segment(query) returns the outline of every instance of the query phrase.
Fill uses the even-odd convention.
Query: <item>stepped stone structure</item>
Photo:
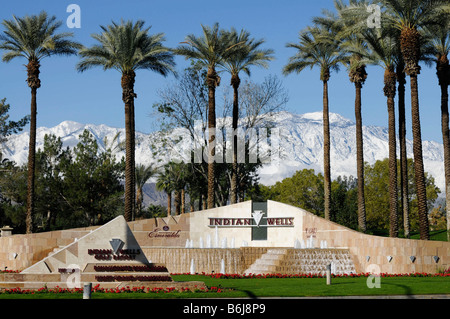
[[[63,247],[56,248],[46,257],[17,274],[13,273],[2,274],[0,278],[0,288],[8,288],[17,287],[31,289],[46,286],[50,288],[58,287],[63,288],[81,288],[84,282],[91,282],[103,288],[116,288],[131,286],[137,282],[139,286],[167,288],[165,287],[182,287],[178,284],[174,283],[165,265],[158,263],[150,263],[146,257],[123,216],[118,217],[99,228],[90,231],[80,238],[74,238],[73,242]],[[202,286],[202,283],[183,284],[183,288],[188,288],[195,285]]]
[[[18,281],[24,280],[25,276],[59,276],[59,281],[67,280],[73,265],[78,265],[81,272],[82,281],[95,279],[96,275],[123,276],[123,273],[95,274],[94,270],[111,263],[121,266],[134,265],[166,266],[167,271],[157,274],[149,270],[145,275],[152,276],[186,273],[274,273],[292,274],[299,273],[321,273],[331,263],[333,273],[346,273],[375,272],[400,274],[418,272],[434,273],[450,267],[450,242],[428,241],[381,237],[363,234],[326,220],[299,208],[272,201],[261,203],[249,201],[233,205],[175,216],[142,220],[126,223],[122,216],[103,226],[23,235],[7,235],[0,237],[0,268],[22,271],[18,274],[0,274],[0,282],[5,282],[14,277]],[[35,277],[35,283],[42,279]]]

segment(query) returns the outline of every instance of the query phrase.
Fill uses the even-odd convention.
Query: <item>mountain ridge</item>
[[[273,115],[270,122],[280,129],[279,142],[281,151],[279,162],[266,164],[260,170],[260,182],[266,185],[271,185],[278,181],[291,176],[298,170],[306,168],[313,169],[317,172],[323,172],[323,140],[322,111],[300,114],[283,111]],[[332,178],[339,176],[356,176],[356,147],[355,126],[354,122],[336,113],[330,113],[331,159]],[[53,134],[61,138],[64,146],[73,147],[78,143],[78,136],[87,128],[95,137],[99,145],[100,151],[109,146],[104,144],[105,136],[110,144],[116,135],[120,133],[117,143],[125,140],[125,128],[117,128],[104,125],[84,124],[68,120],[50,128],[40,126],[37,130],[37,149],[42,148],[45,134]],[[165,152],[160,151],[165,150],[161,141],[161,132],[148,133],[136,132],[136,164],[144,164],[157,163],[162,166],[170,156],[170,149]],[[364,152],[364,160],[370,164],[388,157],[388,128],[379,126],[363,126]],[[425,170],[435,178],[436,185],[443,191],[444,179],[444,171],[443,162],[444,158],[442,144],[434,141],[423,141],[423,150]],[[20,165],[26,163],[28,154],[28,146],[29,132],[24,132],[17,134],[11,135],[2,147],[3,158],[8,158]],[[408,157],[412,158],[412,140],[407,140]],[[186,149],[190,146],[185,144],[176,144],[181,149]],[[120,151],[115,155],[119,157],[125,156],[125,151]]]

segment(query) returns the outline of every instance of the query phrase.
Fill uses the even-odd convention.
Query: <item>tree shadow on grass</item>
[[[404,291],[404,293],[400,295],[404,295],[408,297],[406,298],[414,299],[414,294],[412,292],[411,288],[409,286],[397,284],[391,283],[384,283],[381,285],[387,285],[399,287],[403,289]]]
[[[235,289],[238,291],[244,292],[248,297],[252,299],[256,299],[258,298],[252,291],[246,290],[239,290]]]

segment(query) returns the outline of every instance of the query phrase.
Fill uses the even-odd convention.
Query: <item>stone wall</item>
[[[367,272],[396,273],[394,274],[421,272],[434,273],[450,267],[450,242],[414,240],[410,239],[392,238],[368,235],[349,229],[321,218],[309,213],[304,213],[303,221],[304,231],[304,239],[309,234],[315,237],[316,242],[323,240],[327,241],[328,247],[341,248],[348,248],[353,256],[357,272]],[[411,256],[415,257],[414,263],[410,258]],[[435,256],[438,258],[436,263]]]
[[[312,237],[318,249],[320,241],[326,241],[328,248],[340,248],[349,249],[354,261],[357,272],[407,273],[418,272],[433,273],[450,267],[450,242],[426,241],[382,237],[366,235],[331,222],[298,208],[269,200],[267,207],[269,216],[293,216],[295,227],[279,227],[269,228],[267,241],[251,241],[250,228],[234,228],[217,229],[208,227],[208,216],[233,216],[238,217],[251,216],[251,202],[240,203],[235,205],[177,216],[142,220],[128,223],[139,244],[150,260],[165,263],[162,259],[172,255],[172,260],[178,259],[172,266],[166,263],[172,272],[189,272],[190,262],[195,256],[199,260],[210,260],[203,265],[211,264],[202,270],[197,266],[198,271],[220,270],[217,260],[229,258],[234,262],[243,264],[234,268],[236,270],[246,268],[264,252],[255,248],[276,247],[293,248],[296,240],[306,241]],[[22,235],[14,235],[0,238],[0,269],[22,270],[41,260],[60,247],[71,244],[76,238],[81,238],[96,227]],[[227,238],[227,249],[223,250],[215,248],[199,250],[201,239],[206,248],[207,235],[214,240],[216,233],[220,239]],[[194,248],[186,248],[186,242],[192,241]],[[230,250],[232,238],[236,248]],[[185,257],[180,263],[179,254]],[[243,240],[249,247],[242,247]],[[409,258],[415,257],[414,262]]]
[[[46,257],[60,247],[66,246],[72,243],[76,238],[80,238],[90,232],[90,230],[95,228],[79,228],[81,229],[76,229],[29,234],[19,234],[6,237],[0,237],[0,269],[4,270],[6,268],[12,270],[22,270],[30,266]]]

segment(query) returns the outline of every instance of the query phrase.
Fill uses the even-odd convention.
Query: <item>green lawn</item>
[[[332,285],[326,285],[326,279],[322,278],[293,278],[243,279],[226,279],[220,280],[202,276],[195,279],[204,282],[208,286],[216,286],[220,284],[223,288],[232,288],[234,296],[245,297],[293,297],[316,296],[341,296],[364,295],[400,295],[423,294],[450,294],[450,277],[398,277],[380,278],[381,288],[368,288],[367,283],[367,278],[332,278]],[[187,278],[180,276],[174,276],[176,280],[187,280]]]
[[[439,241],[447,241],[447,231],[445,230],[436,230],[434,231],[430,231],[430,240]],[[373,229],[368,231],[368,234],[385,237],[389,237],[389,230],[383,229],[379,230],[375,230]],[[417,232],[411,232],[410,237],[410,239],[420,239],[420,234],[417,230]],[[405,238],[403,231],[404,230],[399,230],[399,238]]]
[[[450,294],[450,277],[396,277],[380,278],[381,287],[369,289],[367,285],[367,278],[363,277],[357,278],[332,278],[332,285],[328,286],[324,278],[280,278],[252,279],[217,279],[207,276],[173,275],[174,281],[203,281],[209,287],[220,287],[223,292],[219,293],[124,293],[117,294],[111,293],[92,293],[92,299],[125,299],[192,298],[247,298],[270,297],[293,297],[316,296],[349,296],[364,295],[368,296],[383,295],[443,294]],[[82,293],[72,294],[42,293],[38,294],[0,294],[0,299],[82,299]]]
[[[447,231],[445,230],[440,230],[438,231],[430,231],[430,240],[441,241],[447,241]],[[420,239],[420,234],[418,233],[412,233],[410,237],[412,239]]]

